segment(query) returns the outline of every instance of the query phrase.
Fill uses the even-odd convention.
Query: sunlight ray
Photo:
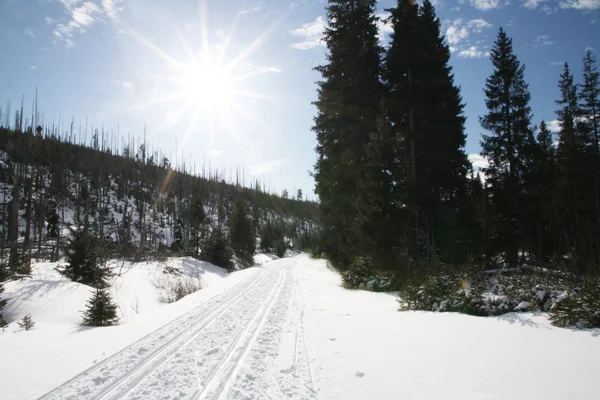
[[[198,7],[200,27],[201,29],[202,51],[206,53],[210,52],[210,47],[208,33],[208,9],[207,0],[198,0]]]
[[[247,47],[245,51],[241,52],[225,67],[227,71],[233,71],[241,62],[245,60],[253,53],[262,46],[264,42],[277,28],[281,26],[286,19],[291,15],[292,10],[290,9],[279,19],[275,23],[270,26]]]
[[[142,44],[146,47],[152,51],[158,56],[164,60],[170,65],[174,66],[178,66],[179,62],[172,57],[159,47],[148,40],[138,33],[132,28],[129,28],[129,33]]]

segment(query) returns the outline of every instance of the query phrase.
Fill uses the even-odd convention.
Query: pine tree
[[[517,264],[519,246],[524,244],[526,228],[523,223],[524,209],[520,206],[528,203],[526,188],[526,178],[533,163],[535,144],[531,127],[530,93],[524,78],[525,66],[521,64],[513,51],[512,41],[501,27],[491,53],[491,59],[494,70],[486,82],[485,93],[488,113],[479,119],[483,128],[491,132],[491,135],[484,135],[481,143],[483,156],[488,159],[489,165],[484,171],[492,200],[494,224],[496,233],[494,241],[498,249],[503,250],[506,262],[513,267]]]
[[[31,330],[35,325],[35,323],[32,318],[31,314],[26,314],[22,319],[22,320],[17,323],[19,327],[27,331]]]
[[[7,323],[3,317],[3,316],[2,312],[8,301],[8,300],[2,297],[2,292],[3,294],[5,290],[3,282],[2,271],[0,271],[0,328],[4,329],[8,324]],[[2,264],[1,266],[0,264],[0,268],[3,268]]]
[[[588,50],[585,55],[583,61],[583,84],[580,85],[580,104],[581,114],[585,121],[592,136],[596,154],[600,149],[599,145],[600,123],[600,74],[597,69],[596,63],[596,59],[592,52]]]
[[[595,252],[593,247],[597,240],[590,233],[593,222],[597,220],[594,206],[594,187],[594,177],[596,168],[593,164],[593,156],[597,151],[591,150],[593,141],[581,121],[581,110],[578,103],[578,91],[568,64],[566,62],[558,84],[562,96],[556,102],[559,107],[556,111],[557,118],[560,129],[559,134],[559,145],[557,151],[557,164],[559,171],[559,179],[557,184],[558,202],[558,209],[562,233],[562,240],[558,248],[560,252],[568,254],[574,266],[581,270],[585,270],[590,259]]]
[[[236,256],[241,260],[252,265],[256,246],[255,232],[250,219],[248,218],[246,205],[244,201],[240,200],[235,202],[233,213],[229,222],[231,245]]]
[[[90,232],[86,232],[82,230],[75,232],[69,243],[69,245],[66,251],[68,265],[64,267],[63,274],[72,281],[98,288],[104,288],[107,284],[106,280],[110,277],[110,270],[104,266],[101,254],[102,249],[98,242],[97,238]]]
[[[93,293],[92,297],[88,300],[83,318],[83,324],[91,326],[109,326],[118,322],[117,311],[116,313],[117,307],[113,302],[110,293],[107,289],[96,289]]]
[[[204,260],[223,268],[227,269],[231,269],[233,266],[232,262],[233,254],[229,240],[220,227],[215,227],[213,230],[209,239],[205,244],[201,255]]]
[[[317,136],[317,159],[314,174],[316,185],[315,191],[320,197],[321,219],[324,228],[325,250],[334,263],[341,268],[347,267],[353,257],[364,251],[366,237],[361,231],[363,207],[369,195],[363,169],[371,135],[376,132],[382,86],[380,82],[380,65],[381,49],[378,42],[377,18],[375,14],[375,0],[329,0],[327,10],[328,26],[325,31],[324,40],[328,48],[327,63],[316,68],[323,78],[319,83],[317,106],[318,111],[313,129]]]
[[[528,218],[530,222],[529,226],[533,228],[530,234],[532,238],[532,250],[539,262],[550,262],[556,241],[555,226],[556,192],[556,154],[552,134],[545,121],[541,121],[537,137],[537,142],[534,166],[530,174],[529,184],[530,200]]]
[[[452,69],[449,64],[450,52],[441,32],[440,23],[432,3],[426,0],[420,8],[411,0],[399,0],[397,7],[390,10],[393,31],[390,47],[386,54],[383,72],[388,91],[385,96],[384,109],[387,121],[381,119],[378,134],[374,139],[375,162],[371,181],[378,181],[382,184],[373,191],[378,193],[371,208],[382,213],[383,218],[369,218],[375,222],[372,231],[381,247],[400,247],[414,260],[435,258],[450,262],[458,262],[465,257],[469,247],[468,232],[462,229],[467,223],[467,174],[470,165],[464,150],[465,140],[463,107],[459,88],[454,84]],[[380,260],[375,262],[396,264],[391,260]],[[404,226],[404,230],[400,230],[392,224]]]

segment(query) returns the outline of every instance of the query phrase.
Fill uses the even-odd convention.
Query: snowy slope
[[[29,399],[42,395],[46,399],[295,399],[597,399],[600,392],[600,330],[574,331],[552,327],[546,317],[529,314],[508,314],[501,317],[481,318],[449,313],[399,312],[395,295],[342,289],[338,275],[326,268],[325,263],[303,255],[266,263],[262,267],[234,273],[176,304],[164,305],[152,318],[142,312],[120,326],[87,330],[52,327],[46,322],[30,332],[8,332],[0,337],[0,353],[10,362],[0,363],[0,381],[4,398]]]
[[[254,268],[226,275],[225,270],[207,263],[188,258],[175,258],[163,263],[140,263],[129,269],[125,264],[122,276],[113,278],[111,287],[114,299],[118,301],[120,322],[117,326],[104,328],[89,328],[81,326],[82,318],[81,313],[91,293],[89,287],[68,281],[54,270],[56,263],[41,263],[33,265],[33,279],[6,283],[4,296],[10,299],[4,311],[5,319],[12,321],[4,333],[0,333],[0,352],[2,359],[12,361],[0,363],[0,386],[2,390],[1,398],[28,399],[35,398],[84,369],[120,350],[135,341],[194,308],[201,303],[256,272]],[[182,272],[178,279],[199,279],[205,288],[184,298],[176,303],[167,304],[160,302],[161,290],[155,287],[155,280],[174,279],[172,274],[162,279],[165,267]],[[15,323],[26,313],[31,313],[36,324],[32,331],[24,332]],[[121,264],[115,264],[115,271],[120,270]],[[32,367],[37,373],[31,375]]]

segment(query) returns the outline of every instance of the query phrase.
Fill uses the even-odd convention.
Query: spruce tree
[[[403,244],[413,260],[423,259],[427,260],[440,259],[449,262],[458,262],[465,257],[468,250],[468,232],[462,229],[467,223],[467,174],[470,165],[464,150],[465,140],[463,107],[459,89],[454,83],[452,69],[449,64],[450,52],[441,32],[440,22],[430,1],[424,1],[420,8],[410,0],[399,0],[397,7],[390,10],[393,31],[390,47],[386,54],[383,72],[388,91],[385,97],[385,114],[389,124],[380,128],[375,147],[380,150],[382,164],[379,169],[387,170],[392,178],[385,183],[387,196],[380,196],[381,202],[376,208],[383,210],[387,203],[395,204],[394,224],[400,220],[406,231],[388,230],[384,236],[395,235],[393,242]]]
[[[96,289],[93,293],[92,297],[88,300],[83,318],[83,324],[90,326],[109,326],[118,322],[117,311],[116,313],[117,307],[113,302],[110,293],[107,289]]]
[[[481,126],[492,134],[483,136],[481,143],[482,155],[487,158],[489,165],[484,171],[492,200],[494,227],[493,241],[496,247],[504,253],[505,261],[511,266],[517,266],[519,246],[524,245],[526,233],[523,218],[525,211],[521,206],[529,202],[526,189],[526,178],[532,166],[535,148],[531,126],[530,92],[524,78],[525,66],[521,64],[513,51],[512,40],[501,27],[491,52],[491,59],[494,69],[490,76],[486,81],[485,94],[488,113],[480,118]]]
[[[252,264],[256,246],[255,231],[248,216],[247,209],[245,202],[241,200],[235,202],[233,213],[230,219],[229,224],[232,249],[237,257],[247,263]]]
[[[597,154],[600,150],[599,145],[600,123],[600,75],[597,69],[596,59],[592,52],[588,50],[585,55],[583,61],[583,84],[580,85],[580,95],[579,93],[581,114],[584,119],[584,123],[587,125],[592,137],[595,148],[594,150]]]
[[[102,257],[102,249],[96,237],[90,232],[80,230],[74,233],[66,250],[67,260],[68,264],[64,268],[62,273],[72,281],[98,288],[104,288],[107,284],[106,280],[110,277],[110,270],[104,265]]]
[[[551,261],[553,255],[557,228],[555,219],[556,203],[556,154],[552,134],[544,120],[540,122],[537,138],[537,144],[535,158],[535,164],[531,173],[530,185],[531,200],[530,215],[531,225],[534,229],[532,233],[533,241],[533,247],[532,251],[536,254],[538,261],[543,263]]]
[[[581,121],[581,112],[578,101],[578,90],[568,64],[566,62],[558,84],[561,96],[556,102],[559,108],[555,111],[560,129],[559,134],[559,145],[557,151],[557,166],[559,170],[559,179],[557,185],[559,218],[562,228],[562,239],[558,247],[559,252],[568,255],[574,267],[580,270],[585,270],[590,259],[597,250],[593,247],[597,241],[591,231],[596,223],[594,203],[594,178],[596,167],[592,165],[593,141]]]
[[[318,111],[313,129],[317,136],[317,159],[314,174],[316,185],[315,191],[320,199],[321,216],[326,242],[322,244],[331,260],[341,268],[347,267],[353,258],[364,253],[366,236],[362,233],[363,211],[370,194],[368,190],[363,168],[366,161],[371,135],[376,132],[382,86],[380,79],[380,64],[381,50],[378,40],[377,18],[375,14],[375,0],[329,0],[327,10],[327,26],[324,37],[328,50],[327,63],[316,68],[323,78],[318,84],[318,99],[315,103]]]
[[[233,266],[232,262],[233,254],[229,240],[220,227],[215,227],[213,230],[209,239],[205,244],[201,255],[203,260],[207,261],[217,266],[227,269],[231,269]]]
[[[4,328],[8,325],[3,316],[2,312],[8,301],[4,298],[1,296],[4,292],[5,290],[4,285],[2,280],[0,279],[0,328]]]
[[[22,319],[22,320],[17,323],[19,327],[27,331],[31,330],[35,325],[35,323],[32,318],[31,314],[26,314]]]

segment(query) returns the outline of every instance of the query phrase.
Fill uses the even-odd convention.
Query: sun
[[[232,102],[235,95],[233,84],[234,77],[213,58],[208,58],[202,61],[194,61],[180,65],[180,76],[177,80],[183,101],[194,111],[198,112],[207,111],[225,111],[230,108]]]

